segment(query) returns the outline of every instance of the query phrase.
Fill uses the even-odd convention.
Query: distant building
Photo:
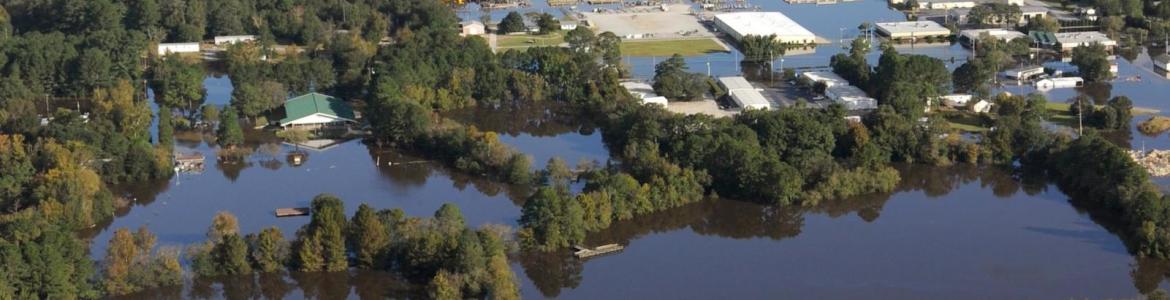
[[[776,39],[785,44],[812,44],[816,42],[816,36],[810,31],[780,12],[736,12],[719,14],[714,17],[714,24],[719,31],[726,33],[736,40],[742,40],[744,36],[752,35],[763,36],[776,35]]]
[[[1054,34],[1050,32],[1042,31],[1030,31],[1029,36],[1035,41],[1036,45],[1043,48],[1047,48],[1051,49],[1057,46],[1058,42]]]
[[[159,55],[165,55],[169,53],[197,53],[201,51],[199,42],[190,42],[188,43],[162,43],[158,44],[157,51]]]
[[[841,77],[836,74],[832,72],[824,71],[809,71],[807,72],[803,72],[800,76],[808,80],[812,83],[824,83],[826,87],[830,87],[838,85],[849,85],[850,83]]]
[[[1084,85],[1084,80],[1080,77],[1063,77],[1061,78],[1052,78],[1040,80],[1035,83],[1035,87],[1039,90],[1048,90],[1058,88],[1069,88],[1080,87]]]
[[[750,84],[744,77],[738,76],[732,77],[722,77],[718,78],[719,84],[728,92],[728,96],[740,107],[744,109],[754,109],[765,110],[772,109],[772,104],[762,95],[760,91]]]
[[[1003,76],[1009,79],[1018,80],[1028,80],[1046,73],[1044,67],[1038,66],[1027,66],[1003,71]]]
[[[568,31],[575,30],[579,25],[577,22],[569,20],[563,20],[560,24],[560,29],[563,30]]]
[[[286,117],[280,120],[281,127],[288,128],[307,128],[314,129],[318,128],[339,126],[356,123],[355,114],[351,107],[339,98],[314,92],[296,97],[288,100],[284,103]]]
[[[250,42],[257,40],[257,35],[234,35],[230,36],[214,36],[214,45],[223,45]]]
[[[919,2],[919,9],[934,9],[941,10],[961,8],[971,8],[975,7],[978,3],[972,0],[926,0]]]
[[[1095,43],[1100,44],[1106,48],[1106,51],[1112,52],[1112,50],[1117,44],[1117,42],[1107,37],[1104,33],[1098,32],[1062,32],[1053,34],[1057,42],[1059,49],[1064,52],[1071,52],[1072,49],[1081,46],[1088,46]]]
[[[481,22],[472,20],[473,21],[465,21],[460,23],[461,28],[460,35],[463,36],[481,35],[486,33],[486,29],[485,25]]]
[[[973,47],[984,37],[990,37],[998,39],[1002,41],[1007,42],[1017,38],[1025,38],[1029,37],[1025,34],[1017,31],[1004,29],[972,29],[960,31],[958,40],[963,45],[969,47]]]
[[[884,22],[874,23],[879,34],[896,40],[901,39],[913,39],[931,37],[945,37],[951,35],[951,30],[933,21],[907,21],[903,22]]]

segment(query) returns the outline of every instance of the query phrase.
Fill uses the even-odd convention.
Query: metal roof
[[[314,92],[293,98],[286,101],[284,105],[287,117],[279,121],[283,124],[318,113],[346,119],[350,120],[354,120],[355,116],[353,110],[339,98]]]

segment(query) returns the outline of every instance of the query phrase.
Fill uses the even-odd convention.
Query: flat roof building
[[[1017,38],[1026,38],[1029,36],[1021,32],[1004,29],[971,29],[969,30],[962,30],[959,34],[959,41],[965,46],[970,47],[974,45],[985,36],[992,37],[1007,42]]]
[[[1027,80],[1046,73],[1044,67],[1038,66],[1026,66],[1028,67],[1023,67],[1011,69],[1003,71],[1003,76],[1009,79],[1022,80]]]
[[[720,77],[718,80],[721,86],[726,89],[730,98],[739,106],[744,109],[754,109],[767,110],[772,108],[772,104],[762,95],[760,91],[753,86],[743,76],[736,76],[732,77]]]
[[[825,93],[827,97],[845,106],[846,110],[852,111],[861,110],[870,110],[878,108],[876,99],[867,96],[867,94],[859,88],[851,85],[835,85],[827,89]]]
[[[949,29],[933,21],[907,21],[903,22],[883,22],[875,24],[879,34],[894,39],[917,38],[922,38],[934,36],[948,36],[952,33]]]
[[[719,14],[714,17],[714,23],[718,30],[726,33],[737,40],[742,40],[744,36],[752,35],[763,36],[776,35],[776,39],[782,43],[791,44],[811,44],[816,42],[816,36],[810,31],[780,12],[735,12]]]
[[[849,85],[849,82],[844,79],[838,75],[832,72],[822,71],[809,71],[801,74],[801,76],[809,80],[814,83],[819,82],[824,82],[826,85],[826,87],[830,87],[838,85]]]
[[[1103,45],[1107,51],[1111,51],[1118,43],[1107,37],[1104,33],[1098,32],[1062,32],[1053,34],[1061,51],[1069,51],[1079,46],[1087,46],[1096,43]]]

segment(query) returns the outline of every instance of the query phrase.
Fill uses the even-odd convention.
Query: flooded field
[[[627,246],[623,252],[581,261],[566,253],[518,253],[512,263],[525,298],[603,299],[614,298],[708,299],[713,298],[938,299],[1132,298],[1167,285],[1170,263],[1138,259],[1128,253],[1125,243],[1110,231],[1110,221],[1070,202],[1067,196],[1041,178],[994,169],[958,166],[947,168],[902,167],[903,182],[895,193],[829,201],[819,207],[786,209],[728,200],[712,200],[616,224],[591,236],[590,244],[618,243]],[[257,151],[243,164],[224,165],[214,162],[215,149],[199,133],[179,133],[178,149],[208,155],[207,168],[202,174],[181,174],[170,180],[119,188],[136,201],[92,232],[91,256],[101,258],[114,228],[147,226],[164,246],[181,246],[201,241],[214,213],[227,210],[239,218],[241,232],[254,232],[277,225],[289,236],[309,218],[274,218],[275,208],[304,206],[318,193],[333,193],[345,200],[350,214],[363,202],[378,208],[401,208],[413,216],[429,215],[445,202],[458,203],[470,225],[495,224],[515,225],[530,187],[506,185],[476,178],[430,162],[388,166],[389,161],[423,161],[416,157],[352,140],[322,151],[309,151],[305,163],[295,166],[286,159],[289,147],[260,132],[249,132],[249,146]],[[448,117],[499,134],[500,140],[533,157],[533,168],[543,167],[548,159],[557,156],[572,164],[582,160],[604,162],[610,157],[597,127],[558,115],[554,107],[522,106],[515,108],[478,108],[449,113]],[[382,273],[284,274],[260,277],[257,282],[198,283],[182,291],[166,291],[189,297],[233,298],[243,296],[348,298],[417,296],[409,285]],[[885,2],[871,0],[820,6],[787,4],[781,1],[754,1],[766,11],[781,11],[831,43],[784,56],[784,67],[826,67],[830,56],[843,50],[837,40],[857,35],[856,23],[902,20],[901,14],[886,7]],[[1082,93],[1100,102],[1117,95],[1128,95],[1136,105],[1170,112],[1170,104],[1161,97],[1170,91],[1170,81],[1152,71],[1148,55],[1140,54],[1132,60],[1118,57],[1121,81],[1077,89],[1059,89],[1043,93],[1057,103]],[[691,70],[720,75],[744,74],[735,51],[686,58]],[[970,54],[959,45],[937,45],[898,45],[900,52],[930,55],[944,60],[953,69]],[[1114,141],[1131,147],[1170,148],[1166,135],[1148,136],[1133,131],[1114,134]],[[228,104],[232,83],[225,77],[207,77],[207,103]],[[661,57],[627,57],[635,77],[648,78]],[[539,1],[522,11],[558,11]],[[1005,86],[1001,90],[1027,94],[1035,90],[1025,86]],[[478,19],[478,12],[466,11],[459,16]],[[507,11],[492,11],[495,20]],[[876,63],[879,53],[873,52],[869,60]]]

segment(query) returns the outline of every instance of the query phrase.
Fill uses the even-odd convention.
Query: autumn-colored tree
[[[211,224],[207,231],[206,236],[211,243],[220,243],[226,236],[239,234],[238,220],[231,212],[221,211],[214,216]]]
[[[428,294],[432,299],[441,300],[452,300],[463,299],[463,296],[457,276],[446,271],[440,271],[433,278],[428,285]]]
[[[124,228],[119,228],[115,232],[108,245],[103,269],[104,279],[103,285],[106,293],[113,295],[120,295],[132,293],[138,290],[130,281],[130,275],[131,269],[138,254],[139,247],[136,245],[134,237],[128,229]]]

